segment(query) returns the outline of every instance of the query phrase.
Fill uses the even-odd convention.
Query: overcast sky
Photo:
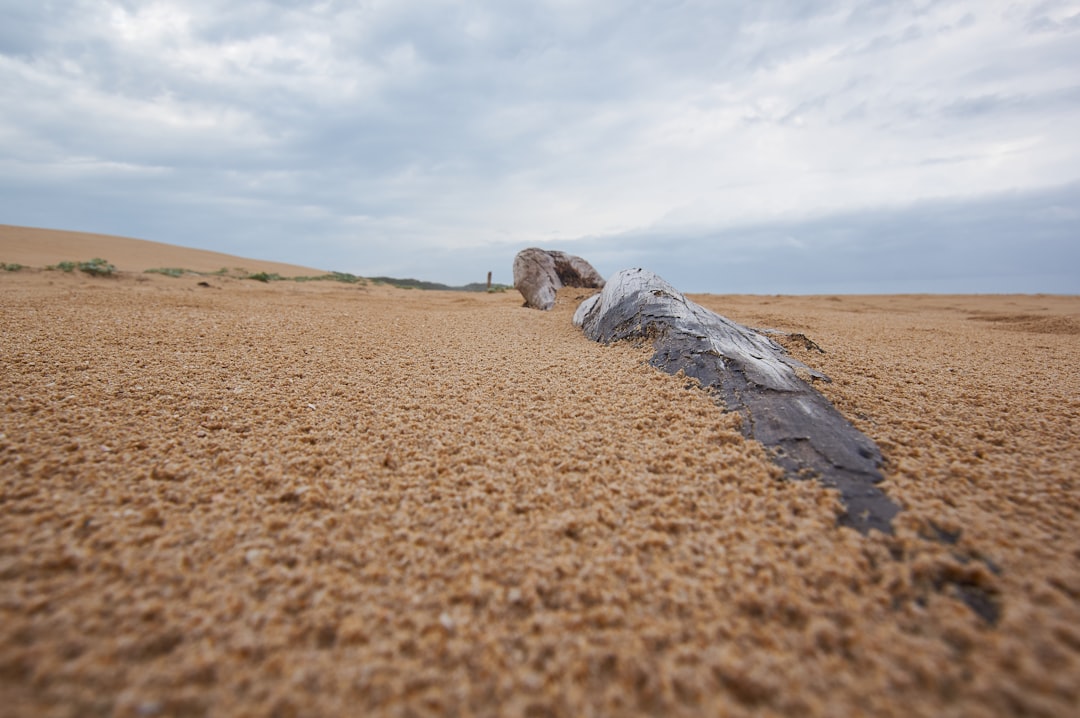
[[[405,276],[457,284],[494,277],[509,284],[514,254],[531,245],[583,255],[605,275],[633,265],[653,269],[684,291],[771,293],[896,292],[1080,292],[1080,0],[908,0],[711,0],[349,1],[163,0],[0,1],[0,223],[111,233],[364,275]]]

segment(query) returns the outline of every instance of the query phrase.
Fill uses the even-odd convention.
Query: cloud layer
[[[494,270],[506,282],[515,251],[531,244],[578,252],[608,272],[630,265],[648,265],[687,291],[1080,291],[1077,246],[1080,240],[1080,2],[922,2],[646,2],[548,0],[544,2],[253,2],[84,0],[54,5],[0,0],[0,102],[0,222],[116,233],[371,275],[398,274],[463,284]]]

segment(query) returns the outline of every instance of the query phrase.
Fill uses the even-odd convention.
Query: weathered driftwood
[[[650,364],[672,374],[682,371],[716,394],[727,410],[740,414],[743,434],[762,443],[791,479],[815,478],[839,490],[846,512],[839,521],[864,533],[873,528],[891,534],[891,520],[899,509],[875,484],[881,481],[881,455],[876,445],[847,421],[828,400],[797,375],[796,371],[827,382],[828,378],[794,359],[775,341],[689,301],[662,278],[646,270],[636,269],[621,271],[609,280],[601,293],[582,302],[572,319],[590,339],[606,343],[633,338],[652,339],[655,351]]]
[[[526,306],[543,310],[549,310],[554,306],[557,289],[564,287],[599,288],[604,287],[604,279],[585,259],[558,251],[551,251],[534,248],[529,248],[518,253],[513,264],[514,287],[524,296]]]

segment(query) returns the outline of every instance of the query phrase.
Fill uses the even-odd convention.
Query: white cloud
[[[0,30],[0,102],[13,110],[0,117],[0,180],[18,200],[0,201],[0,221],[61,225],[63,201],[27,203],[26,196],[99,197],[111,187],[147,198],[144,213],[102,203],[94,229],[182,242],[195,234],[181,225],[165,236],[150,210],[175,218],[202,202],[226,238],[256,231],[280,257],[309,256],[290,246],[300,236],[325,238],[326,265],[390,261],[382,247],[396,245],[410,274],[447,271],[448,264],[422,264],[432,249],[511,247],[658,232],[687,237],[719,236],[747,224],[809,222],[832,215],[1065,186],[1080,179],[1080,145],[1072,128],[1080,125],[1080,2],[1011,3],[1003,0],[893,3],[833,2],[543,2],[258,2],[78,2],[55,8],[0,0],[14,30]],[[146,181],[128,186],[115,177],[142,173]],[[51,215],[29,214],[38,205],[57,207]],[[810,242],[790,232],[788,246]]]

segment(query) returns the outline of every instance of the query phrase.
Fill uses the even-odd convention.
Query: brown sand
[[[85,261],[98,257],[105,259],[122,271],[143,272],[148,269],[175,268],[191,270],[197,272],[216,272],[220,270],[275,273],[286,277],[319,275],[325,271],[290,264],[237,257],[229,254],[207,251],[195,251],[182,247],[144,240],[90,233],[42,229],[0,224],[0,246],[4,254],[0,262],[23,264],[30,267],[44,267],[67,261]]]
[[[516,294],[423,293],[372,286],[239,280],[130,274],[114,278],[26,270],[0,273],[0,315],[3,418],[0,427],[0,714],[7,715],[626,715],[1074,715],[1080,698],[1080,297],[694,297],[737,321],[806,334],[828,353],[792,346],[798,357],[836,379],[821,389],[885,452],[886,491],[905,507],[893,538],[835,527],[836,497],[813,482],[787,483],[706,395],[645,365],[647,348],[590,344],[569,322],[581,290],[565,290],[552,313],[526,310]],[[1001,620],[989,627],[958,598],[965,584],[993,598]],[[200,253],[171,248],[179,254],[144,265],[197,267]],[[13,245],[0,237],[0,261],[34,264]],[[132,259],[94,248],[63,259],[101,256],[124,268]],[[961,533],[954,544],[920,537],[940,533]]]

